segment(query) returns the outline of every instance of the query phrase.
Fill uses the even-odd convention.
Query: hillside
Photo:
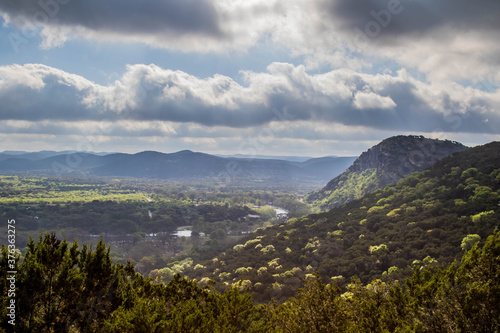
[[[342,286],[349,282],[352,276],[358,276],[364,284],[376,278],[404,279],[412,274],[414,266],[443,267],[455,260],[477,240],[484,241],[500,224],[500,142],[495,142],[483,146],[472,148],[443,159],[427,170],[415,173],[390,186],[327,212],[289,220],[286,224],[277,225],[257,231],[215,258],[203,261],[199,254],[192,266],[187,265],[182,273],[198,279],[209,278],[219,282],[219,286],[234,284],[241,279],[255,293],[258,300],[263,301],[273,298],[283,300],[292,295],[301,284],[301,280],[317,270],[325,281],[332,279]]]
[[[395,183],[400,179],[416,171],[421,171],[431,166],[440,159],[468,148],[457,142],[430,139],[419,136],[396,136],[384,140],[360,155],[346,171],[330,181],[325,187],[306,196],[305,201],[312,204],[323,211],[340,206],[352,200],[360,198],[373,191]]]

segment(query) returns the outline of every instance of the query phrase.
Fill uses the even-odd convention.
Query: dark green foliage
[[[178,275],[168,284],[156,284],[136,273],[132,265],[113,264],[102,240],[94,248],[83,245],[80,249],[76,241],[70,245],[65,241],[60,241],[52,234],[44,234],[36,244],[32,239],[28,245],[28,251],[18,268],[16,302],[16,326],[11,326],[6,315],[7,288],[6,279],[2,280],[2,328],[9,331],[22,332],[243,332],[258,332],[264,323],[261,318],[261,309],[254,307],[252,297],[246,292],[242,294],[236,288],[228,291],[222,295],[208,288],[200,288],[195,281],[183,278]],[[7,250],[2,246],[1,271],[7,272]]]
[[[37,243],[30,241],[28,253],[18,267],[17,304],[16,326],[12,326],[7,321],[4,310],[0,329],[9,332],[216,332],[224,333],[251,332],[318,332],[497,332],[500,328],[500,231],[495,231],[481,248],[476,246],[464,255],[460,268],[454,263],[444,270],[417,267],[405,286],[391,279],[387,281],[375,280],[365,286],[357,279],[353,279],[344,293],[335,283],[324,284],[318,275],[312,275],[303,281],[303,286],[294,297],[279,305],[274,302],[256,307],[248,290],[242,291],[242,282],[221,294],[209,286],[201,288],[195,280],[189,280],[178,275],[167,284],[158,284],[135,273],[133,266],[113,264],[103,242],[99,242],[94,250],[85,245],[80,249],[75,242],[71,245],[48,234],[41,236]],[[6,309],[6,282],[1,283],[1,309]],[[7,271],[6,248],[2,246],[1,272]]]
[[[325,285],[318,279],[306,281],[305,286],[299,290],[296,298],[292,298],[280,306],[273,308],[274,314],[272,319],[273,323],[273,327],[276,331],[295,332],[345,332],[348,326],[347,319],[349,315],[349,309],[345,306],[339,287],[332,285]]]
[[[16,285],[17,289],[16,297],[17,313],[16,328],[21,332],[54,332],[64,331],[73,325],[80,327],[86,327],[88,331],[110,311],[114,309],[118,293],[117,289],[123,277],[123,269],[121,265],[112,264],[103,242],[99,242],[94,250],[85,245],[80,249],[75,241],[70,245],[65,241],[58,240],[54,234],[44,234],[36,244],[32,239],[29,243],[27,253],[18,268]]]

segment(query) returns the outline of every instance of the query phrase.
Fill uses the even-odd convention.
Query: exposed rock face
[[[323,189],[310,194],[305,198],[308,202],[313,203],[321,209],[325,210],[340,206],[349,201],[360,198],[366,194],[378,189],[395,183],[400,179],[416,171],[421,171],[433,165],[438,161],[454,153],[467,149],[467,147],[458,142],[429,139],[422,136],[395,136],[385,140],[361,154],[347,171],[330,181]]]

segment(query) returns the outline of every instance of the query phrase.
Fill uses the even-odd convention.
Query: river
[[[191,237],[192,232],[191,227],[192,226],[182,226],[177,229],[177,230],[173,235],[177,236],[178,237]],[[276,211],[276,216],[281,219],[286,219],[289,212],[289,211],[283,208],[274,206],[268,206],[272,208]]]

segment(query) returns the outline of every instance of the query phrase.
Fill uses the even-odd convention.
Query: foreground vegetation
[[[22,259],[17,254],[16,305],[15,326],[8,323],[7,308],[9,300],[7,296],[8,251],[4,245],[0,261],[1,329],[5,332],[267,332],[495,332],[500,329],[500,232],[496,231],[486,241],[482,249],[476,245],[464,255],[460,266],[454,263],[444,270],[416,267],[412,276],[404,283],[394,280],[385,281],[375,280],[364,286],[356,278],[343,290],[333,283],[325,284],[315,275],[306,280],[296,296],[279,305],[274,302],[255,306],[251,294],[237,286],[222,293],[217,292],[209,285],[201,288],[196,280],[188,280],[177,275],[167,284],[159,284],[136,273],[133,266],[113,263],[104,243],[100,241],[95,247],[62,241],[49,234],[41,235],[37,243],[30,241],[26,255]]]

